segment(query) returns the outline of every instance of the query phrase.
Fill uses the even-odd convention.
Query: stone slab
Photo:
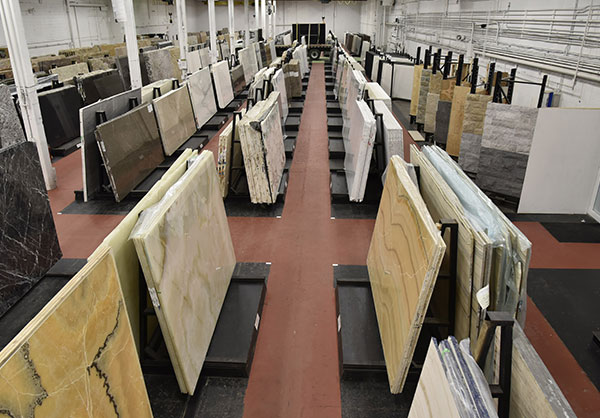
[[[150,83],[161,80],[171,78],[179,78],[175,67],[173,65],[170,49],[173,48],[163,48],[161,49],[147,51],[140,54],[140,65],[144,67],[147,76]]]
[[[65,82],[72,80],[76,76],[82,74],[88,73],[89,71],[87,63],[76,63],[74,64],[60,67],[52,68],[50,70],[50,74],[57,74],[60,83]]]
[[[79,110],[82,106],[82,99],[75,86],[69,85],[45,91],[38,94],[38,97],[47,141],[49,146],[54,147],[58,147],[74,139],[79,135],[78,128],[78,114]]]
[[[439,93],[433,93],[429,92],[427,95],[427,99],[425,112],[424,133],[435,133],[436,127],[436,122],[438,107],[439,97]]]
[[[421,73],[421,78],[419,87],[419,91],[417,112],[416,119],[417,123],[424,123],[425,119],[427,99],[427,95],[429,91],[432,72],[430,69],[423,69]]]
[[[516,153],[482,146],[480,154],[476,183],[482,190],[489,191],[516,198],[520,198],[526,171],[528,158],[527,154]]]
[[[15,104],[12,98],[9,87],[5,85],[0,85],[0,149],[22,142],[26,140],[23,128],[16,110]]]
[[[409,114],[412,116],[416,116],[418,111],[418,107],[420,88],[420,82],[422,74],[423,67],[422,63],[414,66],[414,67],[411,98]]]
[[[345,151],[344,166],[349,197],[350,201],[361,202],[363,199],[369,170],[376,130],[376,126],[375,119],[368,105],[362,100],[352,100],[349,105],[349,116],[350,124],[347,137],[344,137],[344,147]]]
[[[212,73],[215,87],[217,102],[220,109],[224,109],[233,100],[234,96],[229,67],[227,61],[221,61],[212,65]]]
[[[385,102],[377,100],[374,103],[375,112],[383,114],[383,138],[385,153],[386,167],[393,155],[397,155],[404,159],[403,130],[401,126]]]
[[[188,54],[187,63],[187,67],[188,73],[194,73],[202,68],[202,65],[199,50],[195,50],[193,51],[189,51]]]
[[[253,48],[250,46],[240,50],[238,53],[239,60],[244,72],[245,83],[246,85],[250,84],[254,76],[258,71],[258,67],[255,54]]]
[[[438,103],[438,107],[436,115],[436,121],[435,126],[434,139],[436,143],[446,144],[447,142],[448,133],[450,118],[452,103],[451,101],[446,101],[440,100]]]
[[[367,82],[365,85],[365,91],[368,92],[368,98],[371,99],[380,101],[384,102],[390,111],[392,110],[391,98],[386,92],[378,83],[374,82]]]
[[[464,110],[466,98],[470,91],[470,87],[463,86],[459,86],[454,89],[451,108],[450,117],[448,128],[447,144],[446,147],[448,154],[458,158],[460,149],[463,130]]]
[[[204,68],[188,76],[187,85],[188,88],[197,128],[199,129],[214,116],[217,111],[217,107],[209,68]]]
[[[166,156],[170,156],[196,132],[196,124],[189,92],[187,86],[183,86],[173,90],[158,98],[152,100],[152,105],[157,121],[164,152]],[[153,109],[148,105],[150,111]]]

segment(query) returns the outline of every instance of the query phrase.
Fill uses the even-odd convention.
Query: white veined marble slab
[[[207,66],[213,62],[211,62],[210,51],[208,47],[199,50],[199,52],[202,68],[207,67]]]
[[[218,106],[222,109],[226,107],[234,98],[233,88],[229,68],[227,61],[221,61],[212,65],[212,72],[215,85]]]
[[[196,50],[188,52],[187,63],[188,69],[187,67],[188,73],[194,73],[202,68],[202,64],[199,50]]]
[[[386,167],[389,162],[391,157],[394,155],[398,155],[404,159],[403,130],[401,126],[385,102],[379,100],[375,100],[374,103],[375,112],[383,114],[383,139],[386,162]]]
[[[246,85],[250,84],[254,76],[258,71],[258,66],[256,60],[256,56],[253,47],[249,46],[240,50],[238,53],[239,61],[243,68],[244,72],[244,77]]]
[[[188,77],[187,83],[194,113],[194,117],[196,122],[196,126],[199,130],[217,112],[217,108],[209,67],[204,68],[195,72]]]
[[[183,175],[165,194],[157,204],[143,211],[131,234],[172,363],[181,392],[193,395],[202,368],[236,262],[234,251],[212,152],[203,151],[195,160]]]
[[[350,126],[348,138],[344,138],[345,157],[344,166],[349,197],[350,201],[360,202],[363,200],[370,164],[376,130],[376,126],[375,119],[367,104],[362,100],[350,102]]]

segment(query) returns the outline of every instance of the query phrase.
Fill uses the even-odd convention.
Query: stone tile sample
[[[217,102],[219,108],[224,109],[234,98],[233,90],[229,68],[227,61],[221,61],[212,65],[212,71],[216,94]]]
[[[53,147],[57,147],[76,138],[79,134],[78,129],[78,114],[79,110],[82,106],[82,99],[75,86],[69,85],[45,91],[38,94],[38,97],[47,141],[49,146]]]
[[[35,143],[31,142],[22,142],[0,150],[0,224],[3,226],[0,231],[0,252],[2,256],[0,263],[0,317],[36,284],[42,277],[61,257],[61,253]]]
[[[0,85],[0,149],[22,142],[26,140],[23,128],[20,121],[17,111],[8,86],[4,85]]]
[[[241,144],[244,160],[244,165],[252,203],[262,203],[271,204],[276,202],[286,158],[280,117],[277,103],[279,92],[272,92],[266,100],[261,101],[254,105],[238,123]]]
[[[97,126],[95,133],[104,164],[116,201],[121,201],[164,160],[164,156],[156,119],[152,111],[144,104],[130,111],[109,121]]]
[[[285,84],[285,80],[284,73],[283,69],[278,69],[274,74],[271,80],[274,90],[279,92],[279,103],[280,115],[282,120],[282,124],[284,123],[288,115],[289,110],[288,103],[287,94]]]
[[[446,147],[448,154],[458,158],[459,155],[463,130],[464,111],[466,98],[470,91],[470,87],[464,86],[459,86],[454,89],[451,108]]]
[[[189,76],[186,84],[188,88],[197,128],[199,129],[214,116],[217,111],[217,107],[209,68],[207,67],[196,72]]]
[[[0,353],[0,380],[4,382],[0,387],[0,408],[6,415],[16,417],[65,416],[92,416],[153,417],[121,290],[113,257],[107,250],[94,258],[72,279],[55,296],[13,340]]]
[[[212,63],[210,56],[210,51],[208,47],[204,48],[201,48],[199,51],[200,58],[202,66],[202,68],[207,67]]]
[[[425,118],[427,99],[427,95],[429,91],[431,75],[432,75],[432,70],[428,69],[423,69],[421,72],[421,78],[419,87],[419,91],[417,112],[416,119],[417,123],[425,123]]]
[[[367,264],[391,393],[402,392],[420,331],[437,278],[438,273],[446,247],[440,233],[431,217],[419,191],[408,174],[400,156],[393,156],[389,166],[367,259]]]
[[[295,98],[302,96],[302,79],[300,73],[300,64],[298,60],[293,59],[283,66],[284,74],[286,85],[286,92],[288,97]]]
[[[76,76],[82,74],[88,73],[89,71],[87,63],[78,63],[74,64],[50,69],[50,74],[57,74],[60,83],[72,80]]]
[[[229,284],[236,262],[234,251],[224,206],[218,182],[213,153],[203,152],[157,204],[144,211],[131,234],[143,271],[181,392],[193,395]]]
[[[459,164],[466,172],[476,173],[478,172],[482,135],[485,116],[488,103],[491,102],[491,96],[487,95],[472,94],[468,94],[465,101],[464,114],[461,143],[459,157]]]
[[[97,124],[97,112],[104,112],[108,121],[127,112],[130,108],[129,103],[130,99],[135,99],[139,104],[141,101],[141,89],[135,89],[137,90],[127,91],[109,98],[97,102],[88,106],[84,107],[79,110],[79,134],[81,138],[82,167],[84,199],[86,202],[96,194],[100,190],[101,184],[102,169],[101,164],[101,156],[95,135],[95,131]]]
[[[175,82],[175,79],[166,79],[164,80],[160,80],[147,85],[144,85],[141,89],[141,99],[143,104],[147,104],[151,103],[153,99],[164,95],[173,89],[173,86]],[[155,96],[154,89],[158,88],[160,93],[157,97],[153,97]]]
[[[376,113],[381,113],[383,116],[383,138],[385,153],[386,167],[393,155],[398,155],[404,159],[403,131],[401,126],[390,109],[384,101],[375,100],[374,103],[374,108]]]
[[[246,85],[250,84],[254,75],[258,72],[258,67],[255,54],[252,46],[249,46],[238,51],[239,60],[244,72],[244,76]]]
[[[230,72],[232,83],[233,91],[236,96],[243,91],[246,85],[244,70],[242,65],[238,65],[231,69]]]
[[[346,175],[346,180],[348,191],[350,201],[359,202],[363,200],[369,170],[376,130],[376,126],[375,119],[368,105],[362,100],[354,100],[349,103],[349,116],[350,124],[348,137],[343,140],[345,149],[344,168]]]
[[[186,171],[188,160],[198,154],[197,150],[187,148],[183,152],[157,182],[103,241],[90,257],[92,259],[106,248],[110,248],[115,260],[127,311],[129,315],[135,341],[139,349],[140,326],[139,321],[139,299],[140,267],[134,243],[128,238],[137,222],[141,212],[160,201],[166,192]]]
[[[202,64],[200,56],[200,51],[198,50],[193,50],[195,51],[190,51],[188,52],[187,63],[187,69],[188,73],[194,73],[202,68]]]
[[[179,78],[176,69],[173,65],[170,48],[164,48],[143,52],[140,56],[140,64],[144,69],[148,77],[148,82],[153,82],[170,78]]]
[[[424,131],[426,133],[434,133],[436,128],[436,120],[438,108],[439,97],[439,93],[428,93],[427,98],[425,114]]]
[[[170,156],[196,132],[196,124],[189,92],[185,85],[167,93],[159,98],[153,99],[152,104],[156,118],[165,155]]]
[[[389,109],[392,110],[392,102],[390,97],[378,83],[374,82],[366,82],[365,89],[368,94],[368,98],[371,99],[380,101],[384,102]]]
[[[435,125],[434,139],[436,143],[446,144],[447,142],[448,133],[452,103],[451,101],[446,101],[440,100],[438,103]]]

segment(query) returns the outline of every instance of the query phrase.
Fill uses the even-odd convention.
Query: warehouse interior
[[[213,418],[320,417],[599,417],[600,409],[600,2],[589,0],[0,0],[0,413],[0,417],[208,417]]]

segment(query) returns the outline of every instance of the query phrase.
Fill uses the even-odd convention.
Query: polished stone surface
[[[349,116],[350,124],[348,137],[344,139],[344,147],[345,151],[344,166],[349,197],[350,201],[362,202],[369,170],[376,130],[376,126],[375,119],[367,104],[363,100],[357,101],[353,100],[349,105]]]
[[[108,98],[116,94],[123,92],[124,88],[122,80],[117,70],[111,69],[106,70],[99,70],[75,77],[75,84],[83,97],[84,105],[88,105],[101,99]]]
[[[143,66],[148,77],[148,82],[153,82],[169,78],[179,78],[175,67],[173,66],[172,57],[170,51],[171,47],[143,52],[140,56],[140,65]]]
[[[101,164],[101,156],[95,136],[95,129],[98,124],[97,113],[103,112],[108,120],[112,119],[125,113],[130,109],[129,104],[130,99],[135,99],[139,104],[141,100],[141,93],[140,89],[127,91],[109,98],[79,109],[79,132],[81,139],[82,165],[83,182],[84,200],[86,201],[91,198],[100,190],[101,186],[102,169]]]
[[[244,70],[242,65],[238,65],[230,70],[234,95],[237,95],[242,92],[246,84],[245,79]]]
[[[250,46],[254,49],[254,53],[256,57],[256,61],[257,63],[258,69],[261,69],[265,67],[266,66],[264,62],[262,61],[262,57],[260,51],[260,44],[258,43],[254,43]]]
[[[118,203],[122,200],[163,161],[164,157],[156,120],[153,113],[145,104],[96,127],[96,137],[115,198]]]
[[[214,156],[211,152],[203,152],[192,164],[177,183],[171,187],[159,203],[143,212],[131,235],[135,245],[159,322],[175,371],[180,389],[184,393],[193,394],[211,340],[236,262],[230,232],[217,178]]]
[[[285,164],[285,150],[282,131],[277,102],[279,93],[274,91],[267,99],[259,102],[248,111],[242,120],[238,123],[240,138],[244,159],[244,164],[252,203],[264,203],[271,204],[276,202],[277,195]]]
[[[199,129],[214,116],[217,111],[217,107],[209,68],[203,68],[188,77],[187,83],[197,128]]]
[[[200,48],[199,52],[202,68],[207,67],[211,64],[210,51],[208,47],[204,48]]]
[[[404,159],[403,131],[402,127],[397,120],[384,101],[375,100],[374,103],[375,112],[383,114],[383,139],[385,154],[385,165],[387,165],[393,155],[398,155]]]
[[[284,73],[283,69],[278,69],[274,74],[271,81],[276,92],[277,90],[280,94],[279,99],[280,113],[283,124],[288,116],[289,111],[285,81]]]
[[[141,370],[112,255],[107,250],[89,262],[42,310],[15,338],[0,354],[0,381],[4,382],[0,387],[0,411],[11,417],[82,417],[86,416],[109,417],[151,417],[152,413]]]
[[[45,91],[38,94],[39,102],[47,141],[49,146],[53,147],[57,147],[79,136],[78,125],[78,112],[83,103],[79,94],[75,86],[65,85],[65,86]]]
[[[141,97],[142,103],[147,104],[151,103],[153,99],[164,95],[173,89],[173,84],[177,85],[175,79],[164,79],[145,85],[141,89]],[[158,89],[156,93],[155,94],[155,89]]]
[[[185,142],[196,132],[196,124],[189,92],[187,86],[183,86],[153,100],[152,104],[157,121],[163,148],[166,156],[170,156]]]
[[[446,144],[448,135],[448,131],[449,127],[452,102],[448,101],[440,100],[438,103],[438,108],[436,116],[435,130],[434,137],[436,143]]]
[[[421,76],[419,88],[418,102],[416,118],[417,123],[425,123],[425,118],[427,99],[427,95],[429,91],[430,85],[430,81],[432,74],[432,70],[428,69],[423,69],[421,72]]]
[[[371,99],[380,101],[384,102],[390,111],[392,110],[391,98],[379,84],[375,82],[367,82],[365,86],[365,91],[368,92],[368,98]]]
[[[25,135],[13,100],[8,86],[4,85],[0,85],[0,148],[4,148],[21,142],[25,141]]]
[[[57,74],[60,83],[72,80],[76,76],[82,74],[88,73],[89,71],[87,63],[78,63],[74,64],[50,69],[50,74]]]
[[[36,147],[33,142],[23,142],[0,150],[0,226],[0,252],[2,256],[0,260],[0,316],[19,300],[61,257],[61,253]]]
[[[254,76],[258,71],[258,66],[255,53],[253,47],[249,46],[238,51],[238,55],[240,63],[243,68],[245,81],[246,85],[250,84]]]
[[[219,108],[223,109],[233,100],[234,96],[230,73],[228,63],[225,61],[221,61],[212,65],[212,71],[216,93],[217,101]]]
[[[408,174],[403,161],[399,156],[393,156],[388,171],[367,259],[368,269],[391,393],[398,393],[402,391],[411,363],[419,334],[437,278],[446,246],[417,188]]]
[[[302,93],[302,79],[300,73],[300,65],[299,60],[293,59],[286,63],[283,67],[287,94],[288,98],[294,98],[301,97]]]
[[[189,51],[188,54],[187,63],[187,67],[188,73],[194,73],[202,68],[202,64],[200,56],[200,52],[199,50],[195,50],[193,51]]]

